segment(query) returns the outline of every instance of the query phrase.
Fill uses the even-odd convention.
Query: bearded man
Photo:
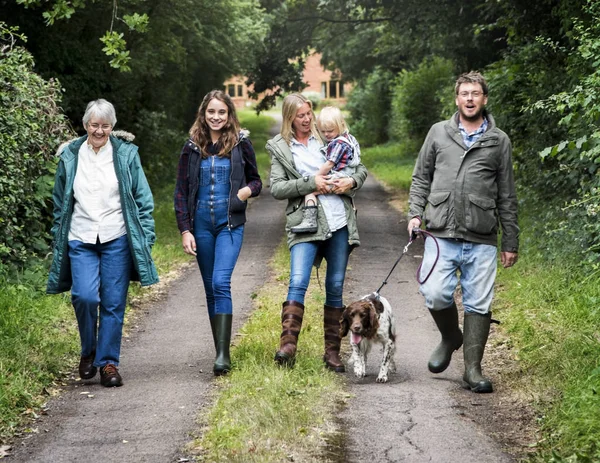
[[[458,110],[451,119],[434,124],[428,134],[420,151],[413,173],[409,199],[409,235],[423,223],[427,231],[436,237],[440,254],[433,239],[426,238],[420,279],[433,270],[431,275],[420,287],[420,291],[441,335],[441,341],[430,356],[428,367],[432,373],[442,373],[449,365],[453,352],[463,346],[465,369],[463,379],[467,387],[478,393],[493,392],[492,382],[482,374],[481,363],[490,328],[493,293],[497,267],[498,234],[501,229],[500,262],[506,269],[516,263],[518,256],[519,227],[517,221],[517,204],[512,163],[512,147],[508,136],[497,127],[491,114],[485,109],[488,99],[488,86],[483,76],[475,71],[460,75],[455,84],[455,102]],[[458,312],[454,296],[459,280],[459,273],[464,311],[464,338],[458,323]]]

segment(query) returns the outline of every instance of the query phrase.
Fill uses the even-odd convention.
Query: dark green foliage
[[[13,44],[16,37],[0,22],[0,121],[0,164],[2,171],[0,178],[0,264],[23,262],[29,256],[46,252],[51,218],[51,194],[56,163],[55,152],[61,142],[72,136],[65,118],[59,108],[61,96],[59,83],[53,80],[45,81],[33,71],[34,63],[32,56],[24,49]]]
[[[242,73],[254,61],[266,29],[263,13],[255,0],[225,0],[218,2],[207,0],[177,0],[170,2],[159,0],[119,0],[119,16],[136,12],[148,14],[149,21],[146,33],[124,32],[131,58],[128,62],[131,72],[121,72],[111,67],[99,41],[111,23],[113,2],[87,2],[67,20],[56,21],[52,26],[46,26],[40,10],[26,10],[11,0],[0,0],[0,18],[20,27],[29,38],[28,50],[34,55],[38,72],[45,78],[57,77],[65,90],[63,108],[78,132],[82,134],[81,119],[88,101],[103,97],[115,105],[118,122],[116,128],[132,132],[135,136],[145,170],[154,187],[158,187],[174,178],[178,153],[187,132],[191,126],[202,97],[210,90],[221,87],[227,77]]]
[[[393,89],[391,120],[389,131],[390,137],[394,140],[400,141],[408,139],[420,144],[424,139],[432,124],[437,122],[454,111],[454,87],[455,77],[453,71],[454,64],[449,60],[437,57],[433,57],[424,61],[413,71],[404,71],[399,74]]]
[[[388,140],[388,122],[390,117],[391,101],[391,89],[393,76],[387,71],[377,68],[373,73],[359,82],[353,90],[348,101],[347,108],[350,112],[350,129],[362,145],[366,146],[383,143]]]

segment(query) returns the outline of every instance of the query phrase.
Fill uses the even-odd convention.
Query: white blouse
[[[93,149],[87,142],[83,143],[79,150],[77,171],[74,181],[74,195],[75,201],[68,240],[77,240],[94,245],[98,240],[102,243],[109,242],[126,234],[126,228],[120,202],[119,187],[113,161],[113,149],[109,140],[96,154]]]

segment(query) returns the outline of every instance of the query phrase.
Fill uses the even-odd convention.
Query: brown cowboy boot
[[[276,354],[274,360],[282,366],[292,366],[295,361],[295,357],[298,338],[302,324],[304,309],[304,304],[291,300],[283,303],[282,314],[282,331],[280,339],[280,347]]]
[[[340,319],[344,310],[344,307],[335,307],[324,305],[324,327],[325,353],[323,359],[327,368],[336,372],[342,373],[345,372],[345,367],[339,355],[341,344],[341,339],[339,334],[340,324]]]

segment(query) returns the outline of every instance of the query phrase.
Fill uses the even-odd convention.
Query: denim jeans
[[[209,317],[212,318],[216,314],[233,314],[231,291],[231,277],[239,255],[243,241],[244,225],[233,228],[228,228],[228,200],[207,202],[199,201],[195,216],[194,233],[196,244],[197,261],[201,272],[206,295]]]
[[[429,279],[420,286],[420,292],[425,298],[425,305],[432,310],[442,310],[453,304],[455,290],[459,281],[458,272],[460,270],[460,283],[462,291],[462,300],[465,312],[484,314],[488,313],[491,306],[497,267],[497,250],[496,246],[471,242],[437,238],[440,249],[439,258]],[[433,239],[428,237],[425,242],[425,250],[420,275],[421,280],[429,273],[438,253]]]
[[[110,363],[118,366],[119,362],[123,322],[131,271],[133,263],[126,234],[114,240],[104,243],[88,244],[74,239],[68,242],[73,284],[71,291],[72,301],[77,319],[81,342],[81,356],[89,356],[95,351],[94,367],[102,367]]]
[[[343,288],[350,249],[348,241],[348,231],[347,226],[333,233],[332,237],[324,241],[305,242],[296,244],[291,248],[291,261],[290,282],[288,290],[287,300],[292,300],[304,304],[305,294],[308,288],[313,264],[317,253],[323,256],[327,263],[327,269],[325,281],[326,297],[326,304],[333,307],[343,307]]]

